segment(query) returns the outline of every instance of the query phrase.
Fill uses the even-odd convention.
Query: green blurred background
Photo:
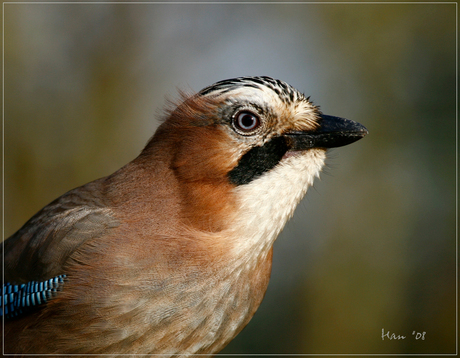
[[[328,165],[275,244],[272,277],[266,297],[252,321],[222,353],[401,354],[456,353],[456,3],[388,3],[260,4],[4,4],[4,233],[7,238],[43,206],[70,189],[111,173],[136,156],[156,128],[166,97],[177,98],[177,88],[196,91],[216,81],[241,75],[267,75],[284,80],[311,97],[324,113],[346,117],[364,124],[371,134],[353,145],[331,151]],[[399,340],[382,339],[382,329],[408,338]],[[425,339],[416,340],[413,332],[426,332]]]

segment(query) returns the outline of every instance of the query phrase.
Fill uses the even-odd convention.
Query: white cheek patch
[[[239,186],[234,189],[239,205],[238,214],[232,227],[232,235],[238,242],[234,247],[237,252],[245,256],[249,254],[258,255],[269,249],[280,232],[293,214],[296,207],[314,181],[315,177],[318,177],[323,166],[327,153],[321,149],[310,149],[310,150],[286,157],[274,168],[248,184]]]

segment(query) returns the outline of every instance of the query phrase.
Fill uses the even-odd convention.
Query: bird
[[[124,354],[159,354],[163,357],[218,353],[249,323],[265,295],[271,272],[273,243],[324,166],[328,149],[348,145],[369,134],[364,126],[352,120],[324,114],[308,97],[287,83],[267,76],[245,76],[219,81],[193,94],[180,93],[179,99],[168,107],[157,130],[137,157],[114,173],[67,192],[43,208],[2,244],[3,274],[2,313],[4,321],[4,352],[20,354],[103,354],[114,357]]]

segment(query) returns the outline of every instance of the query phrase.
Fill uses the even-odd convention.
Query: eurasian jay
[[[246,326],[262,301],[270,277],[273,243],[324,165],[327,148],[349,145],[368,133],[365,127],[351,120],[325,115],[304,95],[286,83],[269,77],[241,77],[218,82],[191,96],[182,95],[180,103],[170,110],[164,121],[137,158],[112,174],[69,191],[42,209],[2,245],[4,285],[2,299],[5,353],[40,354],[139,354],[188,355],[219,352]]]

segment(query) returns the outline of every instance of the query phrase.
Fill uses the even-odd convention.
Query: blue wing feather
[[[2,308],[0,311],[0,317],[5,316],[5,319],[15,318],[28,312],[32,309],[44,304],[54,297],[55,297],[57,292],[62,289],[66,275],[58,275],[58,276],[42,282],[31,281],[25,284],[18,285],[7,283],[3,283],[3,291],[0,300],[0,304]]]

